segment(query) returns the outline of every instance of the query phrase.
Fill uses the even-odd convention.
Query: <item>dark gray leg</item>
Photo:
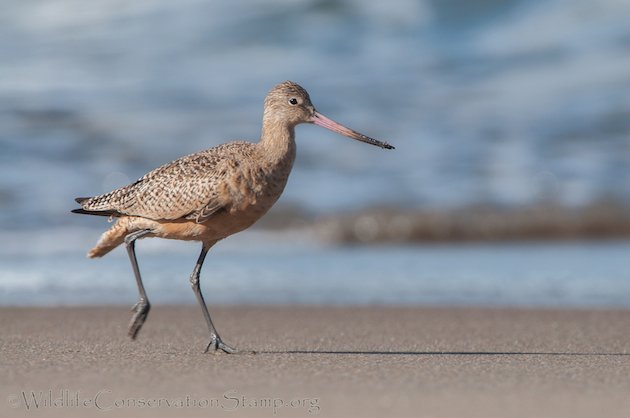
[[[204,243],[200,254],[194,269],[190,277],[191,286],[200,305],[210,333],[211,340],[205,350],[206,353],[212,349],[215,353],[219,350],[228,353],[235,353],[237,350],[224,343],[219,336],[213,324],[203,296],[200,287],[200,272],[207,253],[214,243],[208,244]]]
[[[150,305],[142,281],[135,253],[135,241],[151,233],[151,230],[140,230],[127,235],[124,239],[138,288],[139,294],[139,300],[132,308],[134,314],[129,325],[128,334],[134,340],[146,319],[150,309]]]

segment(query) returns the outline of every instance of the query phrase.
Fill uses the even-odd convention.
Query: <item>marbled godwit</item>
[[[235,141],[177,159],[150,172],[134,183],[99,196],[75,199],[82,208],[71,211],[75,213],[116,217],[117,221],[88,253],[89,258],[100,257],[125,242],[139,292],[139,300],[132,309],[134,313],[129,326],[128,335],[135,339],[149,312],[150,306],[142,281],[135,253],[135,241],[140,238],[155,237],[202,242],[202,249],[190,278],[190,282],[205,319],[210,335],[210,341],[205,351],[212,349],[232,353],[236,351],[222,341],[213,324],[200,288],[200,272],[206,255],[210,248],[220,240],[249,227],[269,210],[283,192],[295,158],[294,126],[303,123],[312,123],[354,139],[387,149],[394,149],[392,145],[368,137],[334,122],[316,111],[306,91],[295,83],[288,81],[275,86],[265,98],[261,138],[258,143]]]

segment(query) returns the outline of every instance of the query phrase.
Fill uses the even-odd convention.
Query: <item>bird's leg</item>
[[[132,308],[134,314],[129,325],[128,334],[134,340],[147,317],[150,309],[150,304],[147,297],[140,273],[135,253],[135,242],[136,240],[145,236],[152,232],[149,230],[141,230],[129,234],[124,239],[138,288],[139,294],[139,300]]]
[[[200,287],[200,272],[207,253],[214,243],[208,244],[204,243],[200,254],[194,269],[190,277],[190,284],[200,305],[210,333],[210,341],[204,352],[207,352],[212,349],[215,353],[221,350],[226,353],[235,353],[237,350],[224,343],[219,336],[213,324],[203,296]]]

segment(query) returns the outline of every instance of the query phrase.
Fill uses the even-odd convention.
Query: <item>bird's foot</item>
[[[131,309],[134,314],[129,325],[128,334],[131,339],[135,339],[138,333],[145,321],[148,315],[150,309],[150,305],[148,301],[144,299],[140,299]]]
[[[236,349],[226,344],[222,341],[218,335],[212,333],[211,340],[205,350],[204,353],[211,351],[214,353],[224,352],[228,354],[233,354],[239,352]]]

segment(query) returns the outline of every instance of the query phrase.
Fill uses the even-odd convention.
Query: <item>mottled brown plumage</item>
[[[222,342],[213,326],[198,285],[201,266],[208,250],[218,241],[249,227],[267,212],[280,196],[286,184],[295,158],[296,148],[294,137],[294,127],[301,123],[314,123],[355,139],[385,148],[394,148],[388,144],[372,139],[342,126],[318,113],[314,108],[306,91],[295,83],[288,81],[275,86],[265,98],[261,138],[259,142],[234,141],[177,159],[150,172],[134,183],[99,196],[76,199],[81,207],[72,212],[116,217],[117,221],[88,253],[88,257],[101,257],[125,241],[140,292],[140,300],[136,306],[129,333],[134,339],[150,310],[137,265],[134,247],[136,239],[148,237],[198,241],[202,242],[202,252],[191,278],[191,283],[204,312],[211,336],[210,347],[228,352],[234,351]]]

